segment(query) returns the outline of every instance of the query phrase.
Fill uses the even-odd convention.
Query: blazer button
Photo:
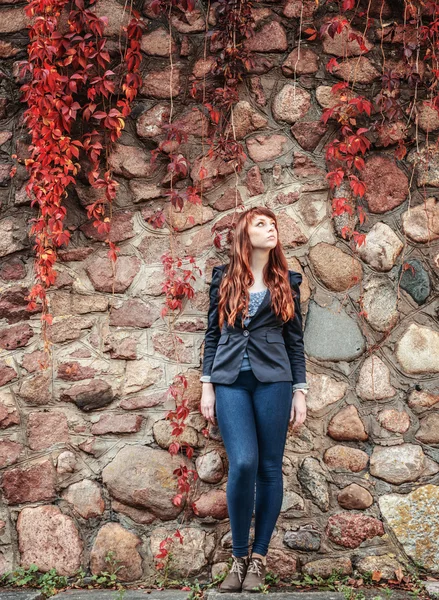
[[[247,337],[249,335],[249,331],[248,330],[244,330],[243,335]]]

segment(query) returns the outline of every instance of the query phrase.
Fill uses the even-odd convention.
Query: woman
[[[282,462],[289,422],[294,422],[293,428],[300,426],[306,418],[305,398],[307,389],[299,286],[302,275],[290,269],[279,241],[276,215],[266,207],[258,206],[241,213],[236,224],[228,265],[221,265],[213,269],[203,363],[201,410],[206,419],[215,425],[215,411],[229,462],[227,501],[232,534],[232,568],[218,590],[225,592],[258,591],[265,580],[267,550],[281,507],[283,495]],[[256,484],[255,533],[252,551],[248,556],[248,540],[255,499]]]

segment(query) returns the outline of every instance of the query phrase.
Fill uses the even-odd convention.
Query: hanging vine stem
[[[105,48],[104,28],[108,22],[107,17],[98,18],[92,11],[84,7],[82,0],[76,0],[68,16],[68,31],[64,35],[59,28],[60,15],[68,6],[65,0],[33,0],[24,8],[28,17],[35,17],[34,26],[29,30],[28,60],[21,62],[19,70],[21,78],[30,73],[30,80],[22,85],[22,101],[28,103],[23,118],[31,133],[30,158],[24,161],[30,176],[26,191],[33,207],[37,202],[40,210],[38,217],[33,219],[30,235],[35,234],[35,276],[37,281],[26,298],[29,311],[35,310],[38,300],[42,305],[42,335],[46,357],[50,356],[50,343],[47,327],[53,321],[46,292],[56,280],[57,249],[69,244],[71,232],[63,227],[66,214],[64,203],[70,184],[75,185],[81,167],[79,161],[80,152],[84,150],[91,165],[88,175],[90,185],[96,189],[104,189],[105,196],[87,207],[88,217],[96,219],[93,223],[99,233],[110,234],[111,216],[107,218],[105,207],[111,204],[115,197],[117,184],[111,176],[106,155],[106,170],[104,176],[100,178],[101,137],[109,132],[112,143],[119,138],[131,109],[130,105],[141,83],[139,75],[141,26],[140,16],[136,11],[126,31],[131,40],[126,55],[128,70],[123,88],[125,98],[117,101],[117,107],[102,112],[99,105],[105,108],[105,101],[114,90],[113,71],[107,69],[102,76],[100,69],[104,69],[111,59]],[[79,116],[81,125],[92,118],[98,124],[84,134],[80,127],[73,127]],[[118,248],[107,238],[110,260],[115,261]],[[86,100],[81,92],[86,88]]]

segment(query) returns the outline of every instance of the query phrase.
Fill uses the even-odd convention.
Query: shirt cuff
[[[204,376],[200,377],[200,381],[203,382],[210,382],[211,380],[211,376],[207,375],[202,375]]]
[[[297,390],[298,389],[308,390],[309,388],[309,384],[305,382],[298,382],[300,383],[293,384],[293,392]]]

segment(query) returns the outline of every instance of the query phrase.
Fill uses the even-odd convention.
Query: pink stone
[[[241,194],[237,188],[230,188],[219,197],[212,206],[215,210],[222,211],[228,210],[234,208],[243,204]],[[253,167],[255,168],[259,170],[258,167]]]
[[[159,310],[150,303],[146,303],[138,299],[132,298],[125,301],[121,306],[117,308],[113,306],[110,311],[110,319],[109,323],[111,326],[122,327],[132,327],[149,328],[160,315]]]
[[[64,413],[57,411],[51,411],[49,412],[34,412],[29,414],[27,426],[27,432],[29,447],[33,450],[41,450],[52,446],[59,443],[70,443],[68,424],[67,419]]]
[[[367,57],[362,56],[354,58],[347,59],[339,63],[333,69],[333,74],[337,77],[346,81],[364,84],[371,84],[376,79],[380,77],[380,72],[378,71]]]
[[[267,102],[263,86],[262,85],[260,77],[256,76],[250,78],[250,91],[256,102],[260,106],[265,106]]]
[[[320,121],[305,122],[301,121],[294,124],[291,128],[291,132],[303,149],[310,152],[314,151],[323,136],[327,130],[327,126]]]
[[[149,71],[143,76],[140,92],[143,96],[151,97],[161,99],[166,99],[178,96],[181,92],[181,68],[175,64],[172,73],[172,86],[171,83],[171,69],[169,68],[158,71]]]
[[[245,49],[251,52],[279,52],[286,51],[288,48],[287,36],[284,28],[281,24],[274,20],[262,26],[262,27],[255,35],[244,42]]]
[[[70,516],[63,514],[58,506],[50,505],[44,505],[35,507],[26,507],[20,512],[17,522],[17,527],[21,560],[21,567],[27,569],[33,564],[37,565],[39,571],[46,572],[54,568],[59,575],[68,576],[74,576],[81,565],[83,543],[73,520]]]
[[[153,138],[163,134],[163,124],[168,122],[170,114],[170,108],[168,104],[160,103],[141,114],[136,123],[137,133],[140,137],[147,138]]]
[[[25,266],[21,260],[16,258],[10,258],[12,259],[2,261],[0,268],[0,278],[6,281],[14,281],[22,279],[26,276],[26,270]]]
[[[174,40],[171,41],[169,32],[163,28],[159,28],[151,32],[144,34],[141,39],[141,50],[146,54],[152,56],[157,56],[168,57],[170,50],[173,55],[176,51],[177,47]]]
[[[344,513],[341,513],[330,516],[326,529],[326,533],[330,539],[338,545],[353,549],[358,547],[364,540],[372,538],[376,536],[383,536],[385,532],[382,522],[375,518],[361,514]]]
[[[324,454],[324,461],[330,468],[337,469],[347,470],[355,472],[359,472],[366,468],[369,460],[368,454],[363,451],[358,449],[340,445],[336,445],[327,449]]]
[[[336,33],[333,38],[327,33],[323,34],[322,39],[323,51],[328,54],[332,54],[339,57],[354,56],[358,56],[363,53],[371,50],[374,46],[365,38],[361,41],[365,47],[363,50],[356,39],[349,40],[350,34],[355,34],[363,38],[363,34],[359,31],[354,29],[348,24],[346,24],[340,33]],[[340,17],[335,17],[332,21],[336,20]]]
[[[17,374],[14,368],[8,365],[7,365],[5,361],[0,361],[0,386],[3,386],[17,378]]]
[[[93,224],[93,219],[80,226],[80,230],[89,238],[94,240],[101,241],[109,240],[116,243],[132,238],[135,234],[133,227],[133,212],[122,212],[114,213],[110,222],[110,233],[105,232],[99,233],[97,229]]]
[[[402,170],[398,168],[394,160],[390,158],[378,155],[374,155],[365,161],[365,167],[362,172],[362,180],[364,181],[366,188],[365,198],[368,204],[369,210],[374,213],[384,213],[401,205],[407,197],[409,188],[407,176]]]
[[[205,58],[201,58],[195,62],[192,73],[196,79],[202,79],[206,76],[210,74],[215,66],[217,61],[214,56],[209,56]]]
[[[337,413],[331,420],[328,426],[328,434],[334,439],[340,441],[364,441],[368,439],[368,435],[365,429],[364,425],[359,416],[357,408],[353,405],[348,405]]]
[[[0,441],[0,468],[4,468],[16,462],[19,458],[25,447],[22,444],[9,440],[4,439]]]
[[[197,158],[193,163],[190,175],[195,185],[199,185],[205,191],[213,187],[221,178],[234,172],[232,161],[226,162],[220,157],[215,155],[211,158],[207,156]],[[206,172],[204,177],[200,177],[200,168],[204,168]]]
[[[116,144],[109,156],[109,164],[116,175],[120,175],[128,179],[136,177],[147,178],[151,177],[155,169],[151,164],[151,159],[150,154],[146,152],[143,148],[132,146],[128,146],[120,144]]]
[[[19,324],[6,328],[0,329],[0,348],[7,350],[14,350],[26,346],[34,334],[33,329],[28,323],[22,323],[24,324]]]
[[[270,161],[277,158],[285,152],[289,141],[287,137],[277,134],[271,135],[258,135],[251,138],[247,139],[247,146],[250,158],[256,162],[263,162]]]
[[[268,122],[267,118],[254,109],[252,107],[249,102],[242,100],[236,104],[233,110],[233,121],[234,123],[236,139],[242,139],[251,133],[259,129],[265,128],[267,126]]]
[[[324,183],[326,178],[326,171],[320,168],[312,161],[310,157],[303,154],[299,152],[294,152],[293,157],[293,169],[294,175],[298,178],[307,179],[311,179],[320,178]]]
[[[149,524],[153,523],[156,519],[155,515],[145,510],[138,509],[124,504],[116,500],[112,500],[111,505],[113,510],[120,513],[124,514],[137,523],[144,524]]]
[[[297,47],[290,53],[282,65],[282,70],[285,76],[290,77],[295,77],[293,75],[312,74],[318,71],[318,56],[310,48],[299,48]]]
[[[74,248],[66,250],[58,250],[58,256],[62,262],[79,261],[85,260],[88,256],[94,252],[94,249],[91,247],[83,247],[79,248]]]
[[[168,391],[164,392],[157,392],[150,394],[142,396],[130,397],[125,399],[119,404],[120,408],[127,410],[138,410],[142,408],[151,408],[155,406],[160,406],[168,400]]]
[[[284,16],[288,18],[294,18],[311,19],[318,7],[318,4],[313,0],[286,0],[283,10]]]
[[[62,496],[68,503],[72,505],[75,512],[85,519],[97,517],[103,514],[105,507],[105,503],[101,493],[101,489],[98,483],[92,480],[86,479],[73,484],[63,491]]]
[[[97,254],[89,258],[85,270],[90,279],[93,286],[97,291],[106,292],[113,292],[113,284],[115,293],[123,293],[128,289],[140,269],[141,260],[135,256],[118,256],[115,266],[115,276],[113,276],[112,265],[110,259],[106,256],[101,256]]]
[[[408,414],[404,411],[399,411],[395,409],[385,409],[379,413],[377,418],[380,425],[389,431],[397,433],[405,433],[409,429],[410,425],[410,418]]]
[[[20,321],[29,319],[31,315],[41,312],[41,306],[37,305],[36,309],[27,310],[28,301],[24,299],[29,293],[29,288],[22,286],[14,286],[7,289],[0,296],[0,318],[5,318],[8,324],[16,323]]]
[[[18,411],[13,397],[10,392],[5,392],[1,394],[0,403],[0,428],[5,429],[9,427],[20,423],[20,415]]]
[[[95,369],[89,366],[82,365],[76,361],[71,361],[67,362],[60,363],[58,367],[57,378],[66,381],[76,381],[93,378],[97,373]]]
[[[373,498],[369,491],[360,485],[352,483],[339,492],[337,498],[339,505],[343,508],[351,510],[362,510],[370,507],[373,503]]]
[[[47,358],[43,350],[35,350],[35,351],[24,354],[22,361],[22,367],[28,371],[29,373],[39,371],[46,363],[45,358]]]
[[[438,111],[433,108],[428,102],[424,100],[417,105],[417,111],[418,113],[417,118],[419,126],[422,130],[426,132],[430,132],[435,131],[439,129],[439,115]]]
[[[34,464],[28,468],[23,467],[19,467],[8,470],[3,475],[1,485],[6,500],[8,504],[19,504],[27,502],[33,502],[53,500],[56,495],[55,487],[56,473],[53,464],[51,460],[46,460],[38,464]]]
[[[134,433],[139,431],[144,419],[142,415],[128,414],[118,414],[108,413],[100,416],[99,420],[93,424],[91,431],[93,435],[104,435],[110,433]]]
[[[20,398],[30,405],[46,405],[51,397],[50,385],[51,381],[51,377],[49,372],[46,370],[29,379],[22,381],[17,393]]]
[[[264,193],[265,188],[260,171],[259,167],[256,165],[249,169],[246,176],[246,186],[250,197]]]
[[[278,121],[284,121],[288,123],[293,123],[304,117],[307,113],[311,105],[311,97],[309,93],[297,85],[286,84],[276,95],[273,102],[272,109],[274,118]]]
[[[192,363],[193,341],[191,340],[186,340],[184,341],[180,338],[176,339],[173,334],[156,332],[152,338],[153,347],[155,351],[165,356],[169,359],[184,363]]]
[[[67,389],[61,390],[60,396],[60,400],[74,402],[82,410],[87,411],[102,407],[111,403],[114,400],[112,388],[106,381],[95,378],[88,383],[77,384]]]
[[[194,512],[199,518],[212,517],[215,519],[220,520],[227,518],[228,516],[226,493],[224,490],[217,489],[219,490],[212,490],[202,495],[195,502]]]
[[[197,108],[193,107],[190,111],[185,112],[182,116],[174,120],[173,124],[181,134],[185,134],[189,136],[206,137],[209,131],[209,122],[206,116]]]

